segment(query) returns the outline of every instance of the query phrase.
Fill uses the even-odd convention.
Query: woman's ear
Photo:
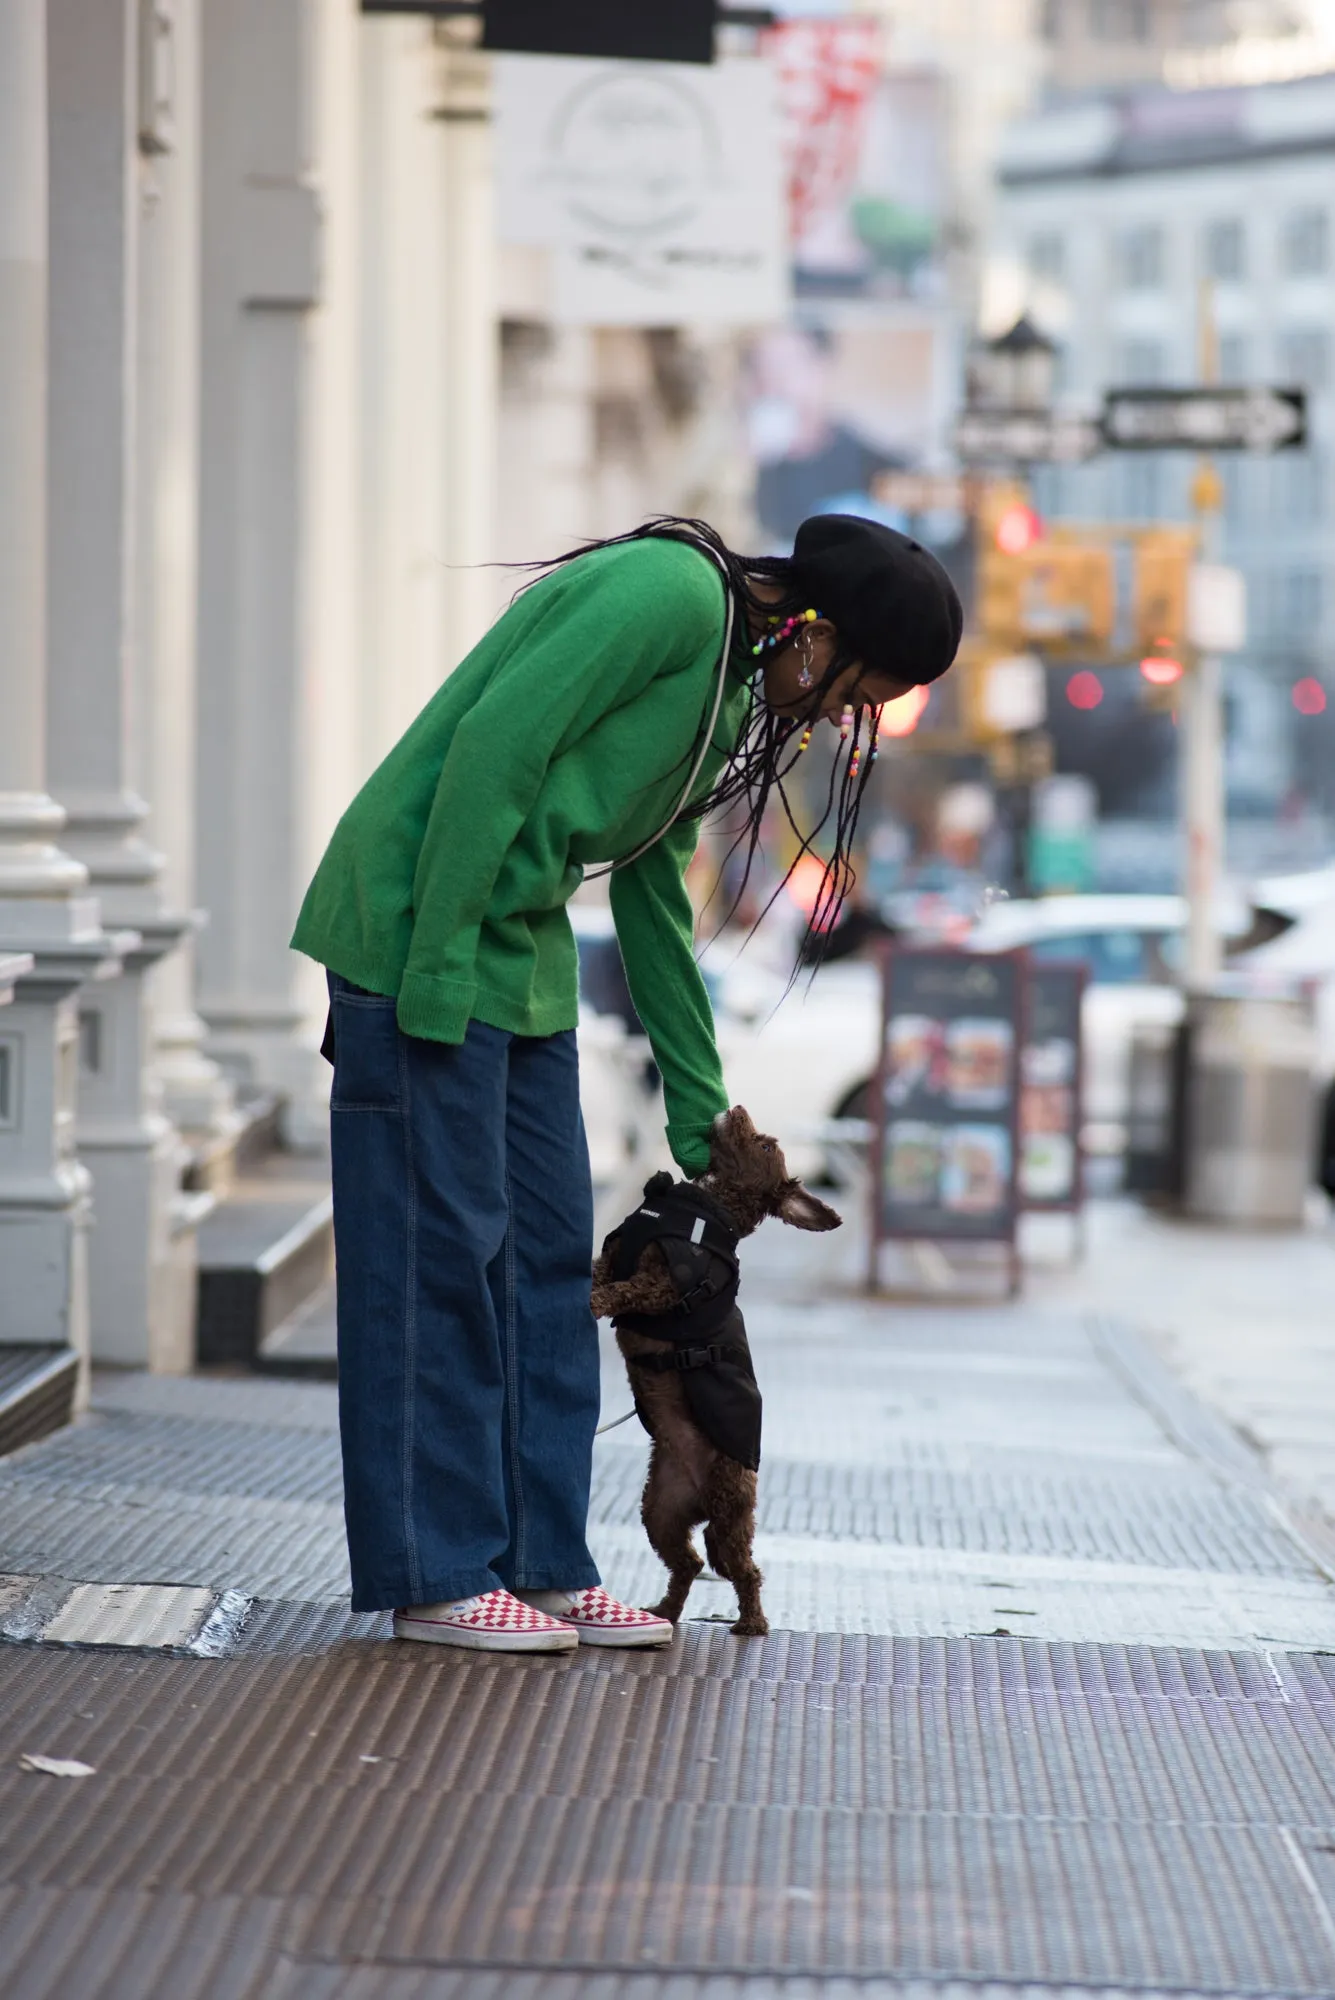
[[[831,1208],[812,1194],[799,1182],[793,1182],[776,1209],[780,1220],[792,1226],[809,1231],[826,1231],[842,1226],[842,1218]]]

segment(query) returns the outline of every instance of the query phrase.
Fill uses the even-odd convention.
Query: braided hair
[[[737,741],[709,792],[683,809],[683,818],[719,818],[730,841],[724,864],[740,854],[742,865],[731,904],[720,920],[726,924],[742,901],[759,852],[763,828],[771,803],[776,800],[797,844],[791,861],[765,907],[772,907],[803,858],[814,853],[823,835],[831,851],[800,949],[799,962],[819,963],[823,945],[856,881],[852,852],[858,819],[876,752],[878,713],[856,708],[851,735],[832,761],[826,793],[814,826],[801,827],[785,784],[801,754],[803,732],[815,723],[828,690],[858,658],[839,642],[828,668],[795,717],[780,716],[766,701],[747,648],[745,668],[734,659],[730,671],[748,679],[748,703]],[[522,589],[569,562],[594,551],[657,536],[705,544],[721,565],[740,611],[781,623],[808,606],[790,557],[741,555],[730,548],[708,522],[692,517],[660,515],[619,536],[589,540],[555,558],[515,566],[533,572]],[[681,765],[687,768],[699,750],[705,719]],[[781,596],[760,598],[753,587],[758,583],[778,588]]]

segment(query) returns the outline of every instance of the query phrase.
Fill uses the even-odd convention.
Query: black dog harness
[[[719,1206],[700,1187],[660,1172],[646,1184],[643,1203],[608,1238],[604,1246],[615,1281],[634,1277],[644,1250],[652,1243],[659,1245],[679,1300],[664,1313],[618,1313],[614,1325],[673,1345],[672,1353],[636,1356],[630,1366],[653,1372],[680,1372],[689,1409],[702,1434],[721,1452],[754,1471],[759,1466],[762,1406],[737,1297],[740,1278],[736,1232]]]

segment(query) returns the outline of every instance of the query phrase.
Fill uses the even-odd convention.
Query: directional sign
[[[953,432],[956,454],[964,463],[1077,463],[1093,456],[1103,448],[1102,432],[1096,420],[1078,415],[978,409],[964,411]]]
[[[1104,440],[1108,449],[1127,450],[1189,449],[1264,452],[1301,447],[1307,440],[1306,399],[1304,390],[1260,387],[1155,388],[1113,389],[1106,395],[1102,421]]]

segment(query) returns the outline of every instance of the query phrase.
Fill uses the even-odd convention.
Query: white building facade
[[[1012,127],[1000,156],[997,220],[987,286],[996,310],[1025,308],[1059,344],[1062,399],[1092,409],[1111,385],[1192,383],[1214,364],[1223,380],[1302,387],[1307,392],[1310,441],[1302,451],[1223,459],[1225,557],[1247,574],[1250,612],[1249,650],[1229,670],[1229,776],[1231,805],[1241,821],[1289,820],[1292,840],[1282,862],[1302,863],[1305,839],[1291,825],[1305,814],[1313,853],[1325,843],[1335,792],[1318,767],[1330,749],[1323,718],[1299,715],[1292,692],[1308,676],[1335,689],[1335,665],[1325,626],[1335,598],[1335,454],[1332,450],[1332,345],[1335,341],[1335,76],[1278,85],[1197,93],[1160,90],[1054,106]],[[1194,460],[1187,454],[1126,453],[1040,474],[1035,492],[1046,513],[1068,520],[1188,521]],[[1270,865],[1259,831],[1251,843],[1256,867]]]
[[[364,17],[350,0],[0,0],[0,951],[7,1002],[0,1027],[0,1343],[170,1371],[193,1365],[194,1229],[227,1175],[240,1097],[278,1093],[295,1141],[318,1137],[325,1093],[320,976],[286,949],[298,901],[333,824],[359,782],[490,619],[495,595],[465,569],[491,555],[497,380],[486,69],[465,28],[416,16]]]

